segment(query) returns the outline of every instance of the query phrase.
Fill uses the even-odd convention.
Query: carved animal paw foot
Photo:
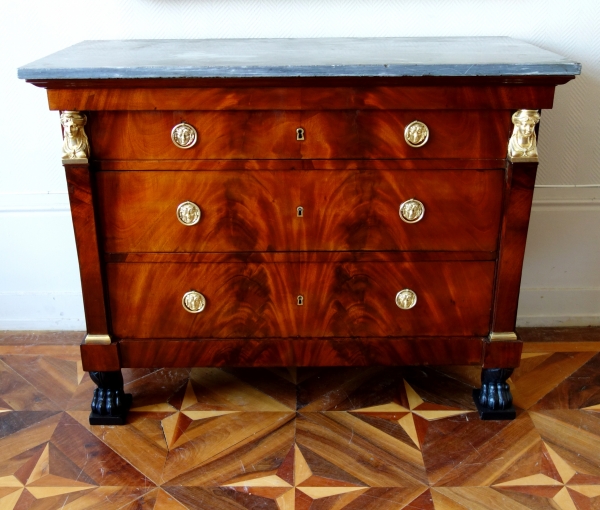
[[[96,388],[94,394],[91,405],[92,413],[103,416],[119,416],[127,412],[131,403],[131,395],[124,393],[124,391],[119,389],[112,389]]]
[[[512,407],[512,397],[509,385],[505,382],[490,382],[486,383],[483,383],[479,396],[479,402],[483,408],[485,407],[491,410],[504,410]]]

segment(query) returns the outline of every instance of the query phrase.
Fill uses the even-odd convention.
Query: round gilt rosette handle
[[[200,220],[201,216],[201,211],[198,205],[189,201],[187,201],[180,204],[177,208],[176,212],[177,218],[183,225],[190,226],[197,224]]]
[[[179,148],[184,149],[188,149],[194,146],[198,140],[198,136],[197,132],[194,127],[184,122],[183,122],[173,127],[171,134],[171,138],[174,144]]]
[[[416,223],[420,221],[424,216],[425,210],[423,203],[418,200],[414,199],[410,199],[400,204],[399,212],[400,218],[404,221],[408,223]]]
[[[404,310],[408,310],[412,308],[416,305],[417,300],[417,296],[415,292],[409,289],[403,289],[397,293],[395,300],[396,304],[399,308]]]
[[[204,296],[200,293],[196,291],[192,290],[184,294],[182,301],[183,308],[190,313],[198,313],[202,312],[205,308],[206,304],[206,300]]]
[[[416,148],[421,147],[426,144],[429,138],[429,130],[426,124],[417,120],[415,120],[407,125],[404,132],[404,137],[407,144],[412,147]]]

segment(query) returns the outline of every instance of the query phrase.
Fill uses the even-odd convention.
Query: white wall
[[[540,145],[541,161],[526,257],[518,322],[523,325],[600,324],[600,37],[600,2],[596,0],[331,0],[52,0],[4,1],[0,3],[0,222],[0,329],[84,329],[76,256],[60,153],[60,130],[57,112],[48,112],[45,91],[15,79],[17,67],[84,39],[373,36],[509,35],[570,57],[584,64],[582,76],[557,90],[554,110],[543,112]]]

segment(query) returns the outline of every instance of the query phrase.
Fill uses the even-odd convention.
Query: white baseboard
[[[524,327],[535,327],[600,326],[600,288],[585,288],[575,289],[563,288],[527,289],[521,288],[517,326]]]
[[[600,326],[600,186],[581,187],[540,187],[535,190],[521,285],[517,325],[541,327],[564,326]]]
[[[0,292],[0,330],[86,330],[83,308],[82,296],[80,292],[60,292],[50,291],[48,292]]]

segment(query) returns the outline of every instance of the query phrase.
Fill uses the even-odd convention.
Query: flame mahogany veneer
[[[298,170],[214,171],[166,171],[97,172],[96,177],[99,216],[106,253],[204,252],[359,251],[495,251],[497,247],[502,203],[503,170],[378,170],[358,169],[309,171]],[[412,224],[401,221],[398,212],[400,203],[417,196],[426,206],[426,214],[420,222]],[[203,216],[198,226],[188,227],[177,221],[174,212],[183,198],[199,205]],[[298,218],[296,208],[303,206],[303,216]],[[150,217],[153,221],[139,221]]]
[[[298,338],[433,336],[482,336],[488,333],[495,262],[388,262],[330,263],[325,262],[265,263],[108,263],[107,272],[114,333],[118,338]],[[201,291],[207,300],[206,310],[192,315],[181,306],[181,296],[191,288]],[[396,293],[403,288],[411,288],[418,296],[417,306],[410,310],[399,310],[394,300]],[[298,295],[304,295],[304,303],[301,307],[295,303]],[[478,282],[465,286],[464,282]]]
[[[87,110],[92,159],[89,166],[66,166],[79,252],[89,332],[110,333],[116,349],[82,344],[85,370],[97,371],[127,367],[163,366],[437,364],[475,363],[490,367],[517,366],[521,342],[487,343],[490,330],[514,331],[519,284],[536,164],[508,164],[505,159],[513,111],[521,101],[531,108],[552,106],[552,86],[545,84],[503,85],[452,83],[452,79],[432,78],[426,87],[398,79],[385,87],[321,82],[313,89],[281,80],[268,91],[225,79],[226,87],[211,87],[210,81],[195,80],[169,94],[146,79],[144,88],[120,88],[119,80],[104,80],[101,88],[72,86],[48,90],[52,107]],[[195,148],[180,150],[170,140],[171,127],[183,120],[193,125],[200,136]],[[430,141],[419,149],[404,142],[404,126],[416,118],[430,126]],[[400,203],[414,197],[425,204],[425,218],[416,224],[404,223],[397,214]],[[192,228],[178,222],[174,211],[185,199],[199,204],[203,216]],[[205,294],[207,309],[197,315],[185,312],[180,297],[191,288]],[[411,311],[397,308],[394,297],[404,287],[416,291],[418,303]],[[297,142],[294,130],[303,126],[307,139]],[[296,206],[304,207],[304,217],[296,217]],[[297,306],[297,295],[304,295],[304,305]]]
[[[509,164],[504,161],[511,129],[510,116],[518,103],[531,108],[551,107],[553,86],[533,83],[520,85],[464,84],[433,77],[427,87],[398,79],[385,87],[321,82],[313,89],[281,80],[269,92],[227,79],[226,87],[211,87],[210,81],[195,80],[169,94],[146,79],[144,88],[120,88],[119,80],[104,80],[101,87],[66,87],[49,90],[51,106],[73,109],[89,106],[87,129],[92,150],[89,175],[87,166],[66,166],[82,272],[88,329],[111,334],[117,349],[82,345],[86,371],[118,366],[279,365],[326,365],[384,363],[475,363],[496,367],[517,365],[520,342],[491,345],[485,341],[490,331],[514,331],[519,284],[536,164]],[[170,129],[183,119],[198,129],[199,141],[192,149],[180,150],[170,140]],[[416,118],[430,126],[430,141],[422,148],[410,148],[403,139],[404,126]],[[400,203],[414,197],[425,203],[426,215],[418,224],[404,223],[397,214]],[[203,214],[199,223],[191,228],[180,224],[175,217],[176,206],[187,199],[199,204]],[[188,314],[181,305],[181,294],[193,288],[207,296],[207,308],[199,314]],[[413,288],[419,298],[412,310],[399,310],[393,298],[401,288]],[[294,129],[304,127],[307,139],[297,142]],[[296,217],[297,205],[305,208],[303,218]],[[295,303],[300,293],[306,298],[302,307]]]

